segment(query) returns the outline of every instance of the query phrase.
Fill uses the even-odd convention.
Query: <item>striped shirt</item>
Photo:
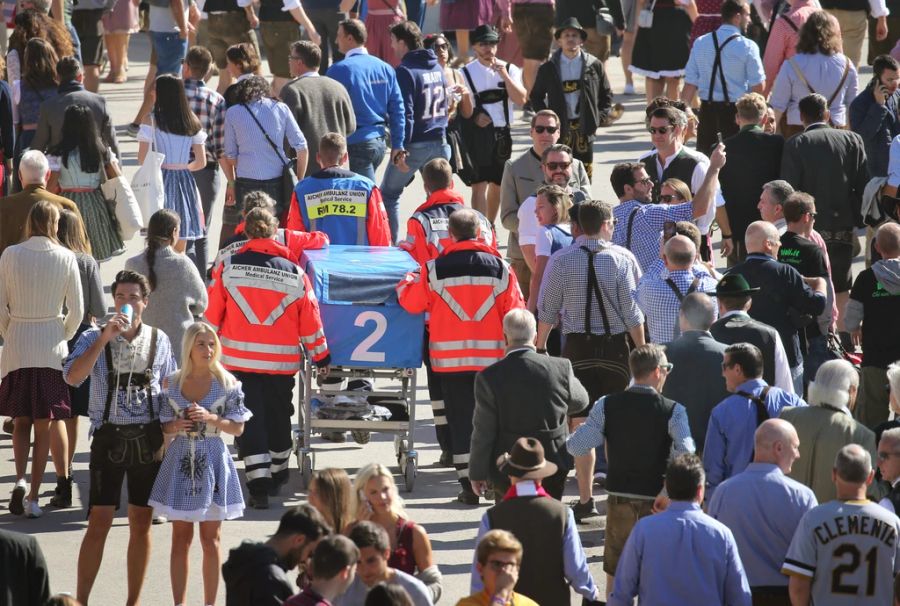
[[[236,177],[260,180],[271,180],[281,176],[284,165],[289,161],[282,150],[276,152],[263,135],[258,124],[243,105],[236,105],[227,109],[225,119],[224,153],[227,158],[237,160]],[[290,147],[298,151],[306,149],[306,140],[289,108],[284,103],[268,98],[262,98],[247,105],[275,145],[283,144],[286,139]]]
[[[202,128],[208,135],[205,143],[207,163],[217,162],[224,152],[225,115],[226,107],[224,97],[214,90],[206,86],[202,80],[187,79],[183,82],[190,108],[198,118]]]
[[[668,343],[678,336],[675,332],[679,319],[681,301],[666,281],[671,279],[683,297],[687,295],[695,278],[694,272],[690,270],[675,270],[668,272],[668,277],[663,277],[645,274],[638,284],[636,294],[637,303],[646,316],[649,329],[649,342],[660,344]],[[706,274],[696,276],[697,282],[694,292],[702,292],[711,295],[715,304],[715,291],[717,284],[716,280]]]
[[[538,305],[538,320],[548,324],[560,322],[564,334],[585,333],[585,314],[588,298],[587,273],[589,256],[580,246],[598,252],[594,257],[594,267],[610,327],[610,334],[621,334],[644,323],[644,317],[634,298],[634,293],[640,273],[633,256],[625,250],[606,241],[580,236],[575,243],[550,257],[544,275]],[[591,306],[590,330],[592,334],[602,334],[606,332],[596,296],[591,293]]]

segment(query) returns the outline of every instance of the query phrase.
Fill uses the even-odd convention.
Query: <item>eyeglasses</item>
[[[679,199],[681,197],[675,194],[665,194],[659,196],[659,200],[664,203],[670,203],[674,200]]]
[[[654,183],[653,179],[648,176],[637,181],[636,182],[636,183],[648,185],[652,185]]]
[[[652,126],[647,129],[651,135],[658,134],[664,135],[670,132],[674,131],[675,127],[674,126],[652,127]]]
[[[887,461],[892,456],[900,456],[900,453],[894,452],[888,452],[878,451],[877,456],[879,461]]]
[[[811,212],[807,212],[811,219],[816,219],[817,215],[817,213],[815,212],[809,211]]]
[[[665,363],[667,364],[663,364],[659,365],[659,368],[667,373],[671,373],[674,367],[674,363]]]
[[[488,560],[487,565],[492,569],[497,572],[509,569],[518,569],[520,565],[516,562],[507,562],[495,560]]]
[[[550,134],[555,134],[559,130],[559,126],[550,126],[538,125],[533,128],[538,134],[542,134],[546,132]]]
[[[567,170],[572,164],[571,160],[566,162],[546,162],[545,165],[548,169],[552,171],[561,170]]]
[[[449,43],[445,42],[443,43],[435,43],[432,48],[439,51],[445,51],[449,49]]]
[[[735,364],[731,362],[723,362],[722,365],[722,370],[726,370],[732,368]]]

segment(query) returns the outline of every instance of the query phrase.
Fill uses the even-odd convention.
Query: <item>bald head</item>
[[[696,256],[696,248],[694,242],[689,238],[683,235],[676,235],[667,241],[664,247],[664,251],[668,269],[688,269],[692,266]]]
[[[848,444],[840,449],[837,454],[834,465],[834,478],[838,488],[838,498],[853,498],[846,496],[842,496],[842,483],[846,489],[852,487],[862,488],[864,495],[866,485],[870,482],[873,471],[871,457],[868,451],[858,444]]]
[[[891,222],[881,225],[876,232],[876,240],[875,245],[880,255],[884,258],[893,258],[900,257],[900,226],[896,223]]]
[[[480,229],[479,219],[477,213],[471,209],[467,208],[462,208],[455,211],[450,215],[448,225],[449,233],[456,241],[469,240],[475,239],[479,235]]]
[[[748,253],[752,253],[771,254],[772,248],[777,246],[780,241],[778,230],[773,224],[766,221],[755,221],[748,226],[745,233],[745,242]]]
[[[793,462],[799,457],[799,437],[793,425],[781,419],[768,419],[757,428],[754,438],[754,462],[775,464],[785,473],[789,473]]]

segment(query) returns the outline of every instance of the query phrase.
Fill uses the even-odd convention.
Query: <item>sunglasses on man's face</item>
[[[652,126],[647,129],[651,135],[658,134],[665,135],[674,130],[674,126],[651,127]]]
[[[550,134],[555,134],[559,130],[559,126],[550,126],[538,125],[533,128],[538,134],[542,134],[546,132]]]
[[[571,160],[566,162],[546,162],[545,165],[550,171],[563,170],[567,170],[572,164]]]

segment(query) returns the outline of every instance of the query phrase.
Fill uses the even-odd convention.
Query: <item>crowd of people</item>
[[[50,597],[47,567],[36,540],[0,530],[0,596],[13,604],[85,604],[103,599],[97,581],[107,539],[127,483],[129,545],[124,566],[128,605],[140,603],[155,522],[171,522],[170,578],[173,604],[188,602],[190,545],[199,526],[203,604],[214,604],[223,582],[228,604],[348,605],[570,604],[572,590],[587,604],[900,604],[900,419],[900,103],[898,6],[891,0],[763,0],[441,0],[440,34],[422,34],[426,0],[205,1],[151,0],[145,12],[131,2],[22,0],[3,3],[13,24],[0,91],[0,145],[4,157],[0,217],[0,414],[9,417],[16,477],[7,507],[12,515],[38,519],[48,458],[55,470],[54,508],[71,508],[79,415],[89,418],[90,454],[87,517],[73,596]],[[425,314],[424,356],[441,466],[455,469],[459,504],[495,503],[482,515],[473,549],[470,597],[446,595],[439,551],[404,507],[390,470],[373,462],[354,472],[330,467],[313,473],[303,505],[285,511],[274,536],[220,553],[222,523],[269,504],[289,484],[293,390],[305,356],[321,385],[334,365],[320,305],[302,264],[304,252],[334,245],[402,248],[417,263],[396,286],[397,303],[409,314]],[[144,185],[128,185],[108,102],[97,90],[126,80],[128,42],[144,12],[153,50],[141,105],[125,131],[138,142],[137,163],[158,182],[158,208],[132,208],[132,195],[146,206]],[[594,161],[597,132],[623,117],[609,82],[610,56],[618,45],[629,96],[637,74],[645,80],[647,151],[618,161],[605,175]],[[593,493],[605,489],[604,591],[591,573],[577,526],[600,514]],[[128,210],[143,214],[146,248],[124,262],[110,288],[114,309],[107,314],[99,264],[118,265],[131,237]],[[417,174],[426,190],[402,233],[401,198]],[[529,148],[515,156],[512,132],[520,107],[529,126]],[[872,80],[860,89],[859,74],[868,19]],[[607,177],[617,203],[592,199],[591,184]],[[562,503],[572,469],[578,497]],[[218,239],[208,237],[213,214],[223,221]],[[232,435],[242,475],[222,434]],[[717,269],[713,240],[727,269]],[[510,234],[498,243],[496,221]],[[344,431],[320,436],[342,442]]]

